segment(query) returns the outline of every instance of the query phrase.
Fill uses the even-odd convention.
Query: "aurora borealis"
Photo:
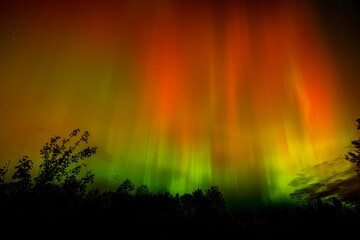
[[[302,169],[342,156],[356,134],[354,130],[360,97],[353,94],[359,93],[359,49],[344,43],[351,43],[357,36],[349,39],[352,29],[331,28],[335,25],[334,9],[324,14],[324,5],[303,1],[182,1],[178,0],[130,1],[13,1],[5,0],[0,2],[0,162],[14,161],[27,154],[37,165],[41,146],[54,135],[64,136],[76,128],[90,131],[90,144],[98,146],[98,152],[89,165],[94,171],[97,184],[106,187],[115,187],[127,177],[136,183],[146,184],[154,191],[186,192],[215,185],[219,185],[226,195],[241,201],[268,203],[286,200],[293,189],[289,184]],[[322,178],[323,168],[313,178]],[[350,164],[344,161],[344,169]]]

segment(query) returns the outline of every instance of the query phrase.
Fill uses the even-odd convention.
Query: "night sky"
[[[40,162],[39,149],[54,135],[65,136],[76,128],[90,131],[90,144],[99,147],[96,156],[91,159],[89,166],[95,172],[95,185],[105,188],[114,188],[127,177],[137,184],[147,184],[152,191],[189,192],[217,184],[231,201],[242,203],[248,202],[266,204],[288,201],[290,193],[304,189],[325,178],[332,184],[340,179],[353,179],[352,165],[344,160],[344,153],[352,149],[350,142],[357,137],[355,121],[360,115],[360,35],[359,4],[355,1],[175,1],[133,1],[29,1],[1,0],[0,8],[0,162],[16,161],[26,154],[35,162],[34,175]]]

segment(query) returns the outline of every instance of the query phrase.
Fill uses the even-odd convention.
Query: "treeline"
[[[96,147],[87,147],[83,145],[88,143],[89,134],[86,130],[82,135],[79,129],[75,129],[67,138],[54,137],[40,149],[41,160],[36,178],[32,176],[34,162],[25,155],[13,169],[12,175],[10,177],[10,161],[0,168],[0,193],[1,219],[8,223],[19,224],[23,226],[35,224],[41,224],[48,227],[60,225],[75,226],[81,224],[87,226],[96,225],[108,226],[115,225],[124,229],[145,227],[152,231],[169,232],[172,227],[177,227],[184,224],[188,226],[196,225],[196,227],[222,224],[226,222],[227,212],[224,198],[218,187],[214,186],[204,191],[199,189],[190,194],[172,196],[168,193],[151,193],[146,185],[136,186],[128,179],[121,183],[115,191],[103,191],[99,189],[87,189],[88,185],[94,181],[94,175],[85,162],[96,153]]]
[[[34,186],[26,188],[13,181],[0,184],[0,195],[1,217],[9,225],[21,226],[21,228],[36,229],[39,225],[44,228],[69,232],[74,231],[87,231],[97,229],[107,229],[107,231],[122,231],[140,236],[150,236],[154,235],[171,236],[175,234],[182,236],[193,235],[206,236],[230,236],[248,234],[297,231],[313,233],[317,232],[342,231],[351,232],[355,230],[359,224],[360,206],[348,206],[335,198],[330,199],[327,201],[319,199],[305,199],[296,206],[292,207],[287,206],[267,207],[260,209],[247,209],[235,211],[226,207],[225,200],[219,188],[214,186],[204,191],[200,189],[181,195],[173,195],[166,192],[151,193],[146,185],[136,186],[129,180],[125,180],[118,188],[112,191],[103,191],[99,189],[92,189],[87,191],[69,192],[64,186],[56,185],[48,185],[41,188]]]
[[[88,142],[89,132],[80,134],[80,130],[76,129],[67,138],[53,137],[40,151],[42,160],[36,177],[32,177],[33,162],[26,156],[19,160],[10,177],[9,162],[0,168],[0,206],[1,226],[16,226],[20,229],[26,229],[30,231],[39,227],[62,232],[77,232],[104,229],[108,231],[117,231],[113,234],[132,234],[136,236],[195,236],[217,236],[234,235],[293,231],[308,232],[325,231],[345,231],[350,232],[356,229],[360,222],[360,205],[349,206],[335,198],[327,199],[306,199],[299,201],[297,205],[292,207],[287,206],[267,207],[260,209],[248,209],[237,211],[227,208],[223,194],[218,187],[213,186],[204,191],[200,189],[195,190],[191,193],[173,195],[166,192],[151,193],[146,185],[136,186],[128,179],[119,184],[115,190],[107,191],[99,189],[88,189],[88,185],[94,181],[94,174],[87,168],[86,160],[96,153],[96,147],[82,147]]]
[[[176,195],[174,196],[167,192],[161,193],[151,193],[146,185],[136,186],[129,180],[125,180],[115,191],[104,191],[97,189],[79,192],[69,192],[64,186],[56,185],[47,185],[40,188],[35,185],[29,188],[20,185],[15,182],[0,183],[0,195],[1,217],[9,223],[32,226],[39,224],[47,228],[60,225],[73,226],[83,225],[87,229],[93,227],[101,227],[121,229],[125,231],[140,229],[165,234],[172,232],[180,226],[188,226],[182,231],[197,230],[201,228],[218,227],[227,223],[228,213],[223,196],[218,187],[214,186],[204,191],[199,189],[190,194]]]

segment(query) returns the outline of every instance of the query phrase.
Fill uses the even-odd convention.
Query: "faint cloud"
[[[294,199],[300,200],[307,198],[323,198],[336,197],[343,201],[351,203],[359,202],[360,196],[360,177],[355,173],[356,166],[345,160],[343,156],[335,159],[318,164],[302,170],[297,175],[289,184],[289,186],[294,187],[295,191],[289,195]]]

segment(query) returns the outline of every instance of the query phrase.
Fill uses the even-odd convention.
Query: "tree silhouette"
[[[150,194],[149,189],[147,185],[140,185],[140,186],[136,188],[136,193],[135,191],[136,196],[143,196],[148,195]]]
[[[83,192],[88,183],[93,182],[94,175],[90,169],[86,171],[80,179],[79,177],[83,168],[87,168],[87,165],[84,161],[96,153],[97,147],[87,147],[81,150],[77,150],[82,143],[88,143],[89,132],[85,131],[72,145],[68,145],[80,134],[80,129],[76,129],[71,133],[70,133],[68,138],[61,139],[59,136],[52,137],[50,142],[46,143],[40,151],[41,157],[43,160],[39,167],[39,174],[35,179],[35,186],[41,188],[48,184],[56,184],[61,185],[66,192]]]
[[[226,212],[226,207],[225,200],[221,191],[218,186],[212,186],[210,189],[206,190],[206,196],[209,202],[209,206],[207,208],[207,214],[209,215],[209,219],[213,222],[220,222],[224,221],[224,219]]]
[[[15,172],[12,177],[12,180],[15,180],[20,186],[25,188],[28,189],[32,186],[32,177],[30,173],[31,169],[32,169],[33,163],[28,157],[29,156],[24,156],[23,158],[19,160],[19,165],[15,166]]]
[[[7,174],[10,163],[10,161],[9,161],[0,168],[0,184],[4,184],[5,182],[6,174]]]
[[[193,215],[193,196],[191,194],[185,193],[180,198],[180,202],[184,217],[187,218],[191,218]]]
[[[207,199],[208,200],[204,194],[204,192],[200,189],[198,189],[192,192],[192,199],[194,207],[195,210],[197,215],[201,218],[204,213],[204,211],[208,203]]]
[[[212,186],[210,189],[206,190],[206,195],[212,203],[213,204],[213,208],[215,208],[220,211],[225,211],[226,207],[225,201],[222,193],[218,186]]]
[[[355,163],[358,168],[360,168],[360,138],[357,140],[355,140],[351,142],[355,148],[353,152],[349,152],[346,154],[345,155],[346,160],[351,161],[349,162]],[[360,118],[356,120],[358,123],[357,128],[359,131],[360,127]],[[357,169],[356,171],[358,175],[359,177],[360,175],[360,169]]]
[[[132,193],[134,191],[135,187],[133,183],[128,179],[125,179],[123,183],[119,185],[120,186],[116,189],[116,193],[121,194],[128,195]]]

